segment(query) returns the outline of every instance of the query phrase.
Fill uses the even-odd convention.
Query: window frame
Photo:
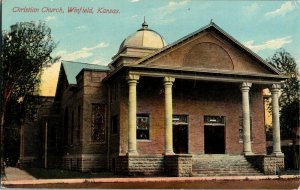
[[[106,119],[107,105],[104,103],[91,103],[91,115],[90,132],[90,143],[93,144],[106,144],[107,138],[106,132],[107,133],[106,127],[107,123],[106,125]],[[93,115],[94,113],[93,106],[102,106],[104,109],[103,118],[103,122],[104,136],[103,141],[98,141],[94,139],[93,139],[92,135],[93,137]]]
[[[136,139],[138,141],[151,141],[151,118],[149,113],[140,113],[136,115]],[[139,118],[143,117],[147,117],[148,119],[148,138],[142,139],[138,137],[138,130],[142,130],[140,129],[138,129],[138,118],[141,117]]]

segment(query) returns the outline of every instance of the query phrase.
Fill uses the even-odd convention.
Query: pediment
[[[182,66],[185,67],[192,67],[201,68],[214,69],[229,70],[233,70],[234,68],[233,62],[230,56],[226,50],[221,46],[215,43],[209,42],[201,42],[190,48],[190,49],[184,56],[183,54],[182,62]]]
[[[230,71],[241,73],[275,74],[279,73],[261,58],[242,45],[230,36],[229,37],[213,25],[197,33],[193,33],[186,38],[184,38],[151,55],[141,60],[138,64],[161,66],[180,67],[185,68],[206,69]]]

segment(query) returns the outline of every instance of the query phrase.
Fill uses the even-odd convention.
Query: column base
[[[250,156],[255,154],[252,152],[244,152],[245,157],[246,156]]]
[[[127,153],[127,156],[134,156],[139,155],[137,151],[131,151]]]
[[[285,155],[281,152],[274,152],[270,155],[272,156],[279,157],[281,157]]]
[[[175,153],[170,151],[171,152],[165,152],[162,154],[166,156],[171,155],[175,155]]]

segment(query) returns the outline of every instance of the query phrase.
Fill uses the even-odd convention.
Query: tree
[[[284,75],[290,77],[283,82],[282,87],[281,95],[279,100],[279,104],[281,108],[280,113],[280,123],[282,131],[283,137],[287,136],[291,137],[295,128],[299,127],[299,80],[299,72],[297,69],[297,65],[294,58],[292,57],[290,53],[286,52],[286,50],[281,48],[282,49],[277,50],[273,56],[266,60],[276,68]]]
[[[56,48],[57,44],[53,40],[51,34],[51,30],[45,23],[40,21],[41,22],[30,22],[18,23],[11,26],[11,30],[7,32],[6,31],[2,32],[2,38],[3,42],[0,56],[0,60],[2,63],[2,70],[3,74],[2,79],[2,97],[1,128],[1,155],[3,152],[3,138],[6,112],[9,104],[19,102],[20,99],[26,102],[26,98],[39,90],[40,78],[43,68],[57,61],[60,57],[52,57],[51,52]],[[3,158],[2,154],[0,158]]]

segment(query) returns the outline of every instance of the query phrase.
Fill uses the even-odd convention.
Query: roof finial
[[[144,29],[148,28],[148,25],[145,20],[145,15],[144,17],[144,21],[142,25],[143,30]]]
[[[210,24],[213,24],[213,19],[211,19],[210,22]]]

